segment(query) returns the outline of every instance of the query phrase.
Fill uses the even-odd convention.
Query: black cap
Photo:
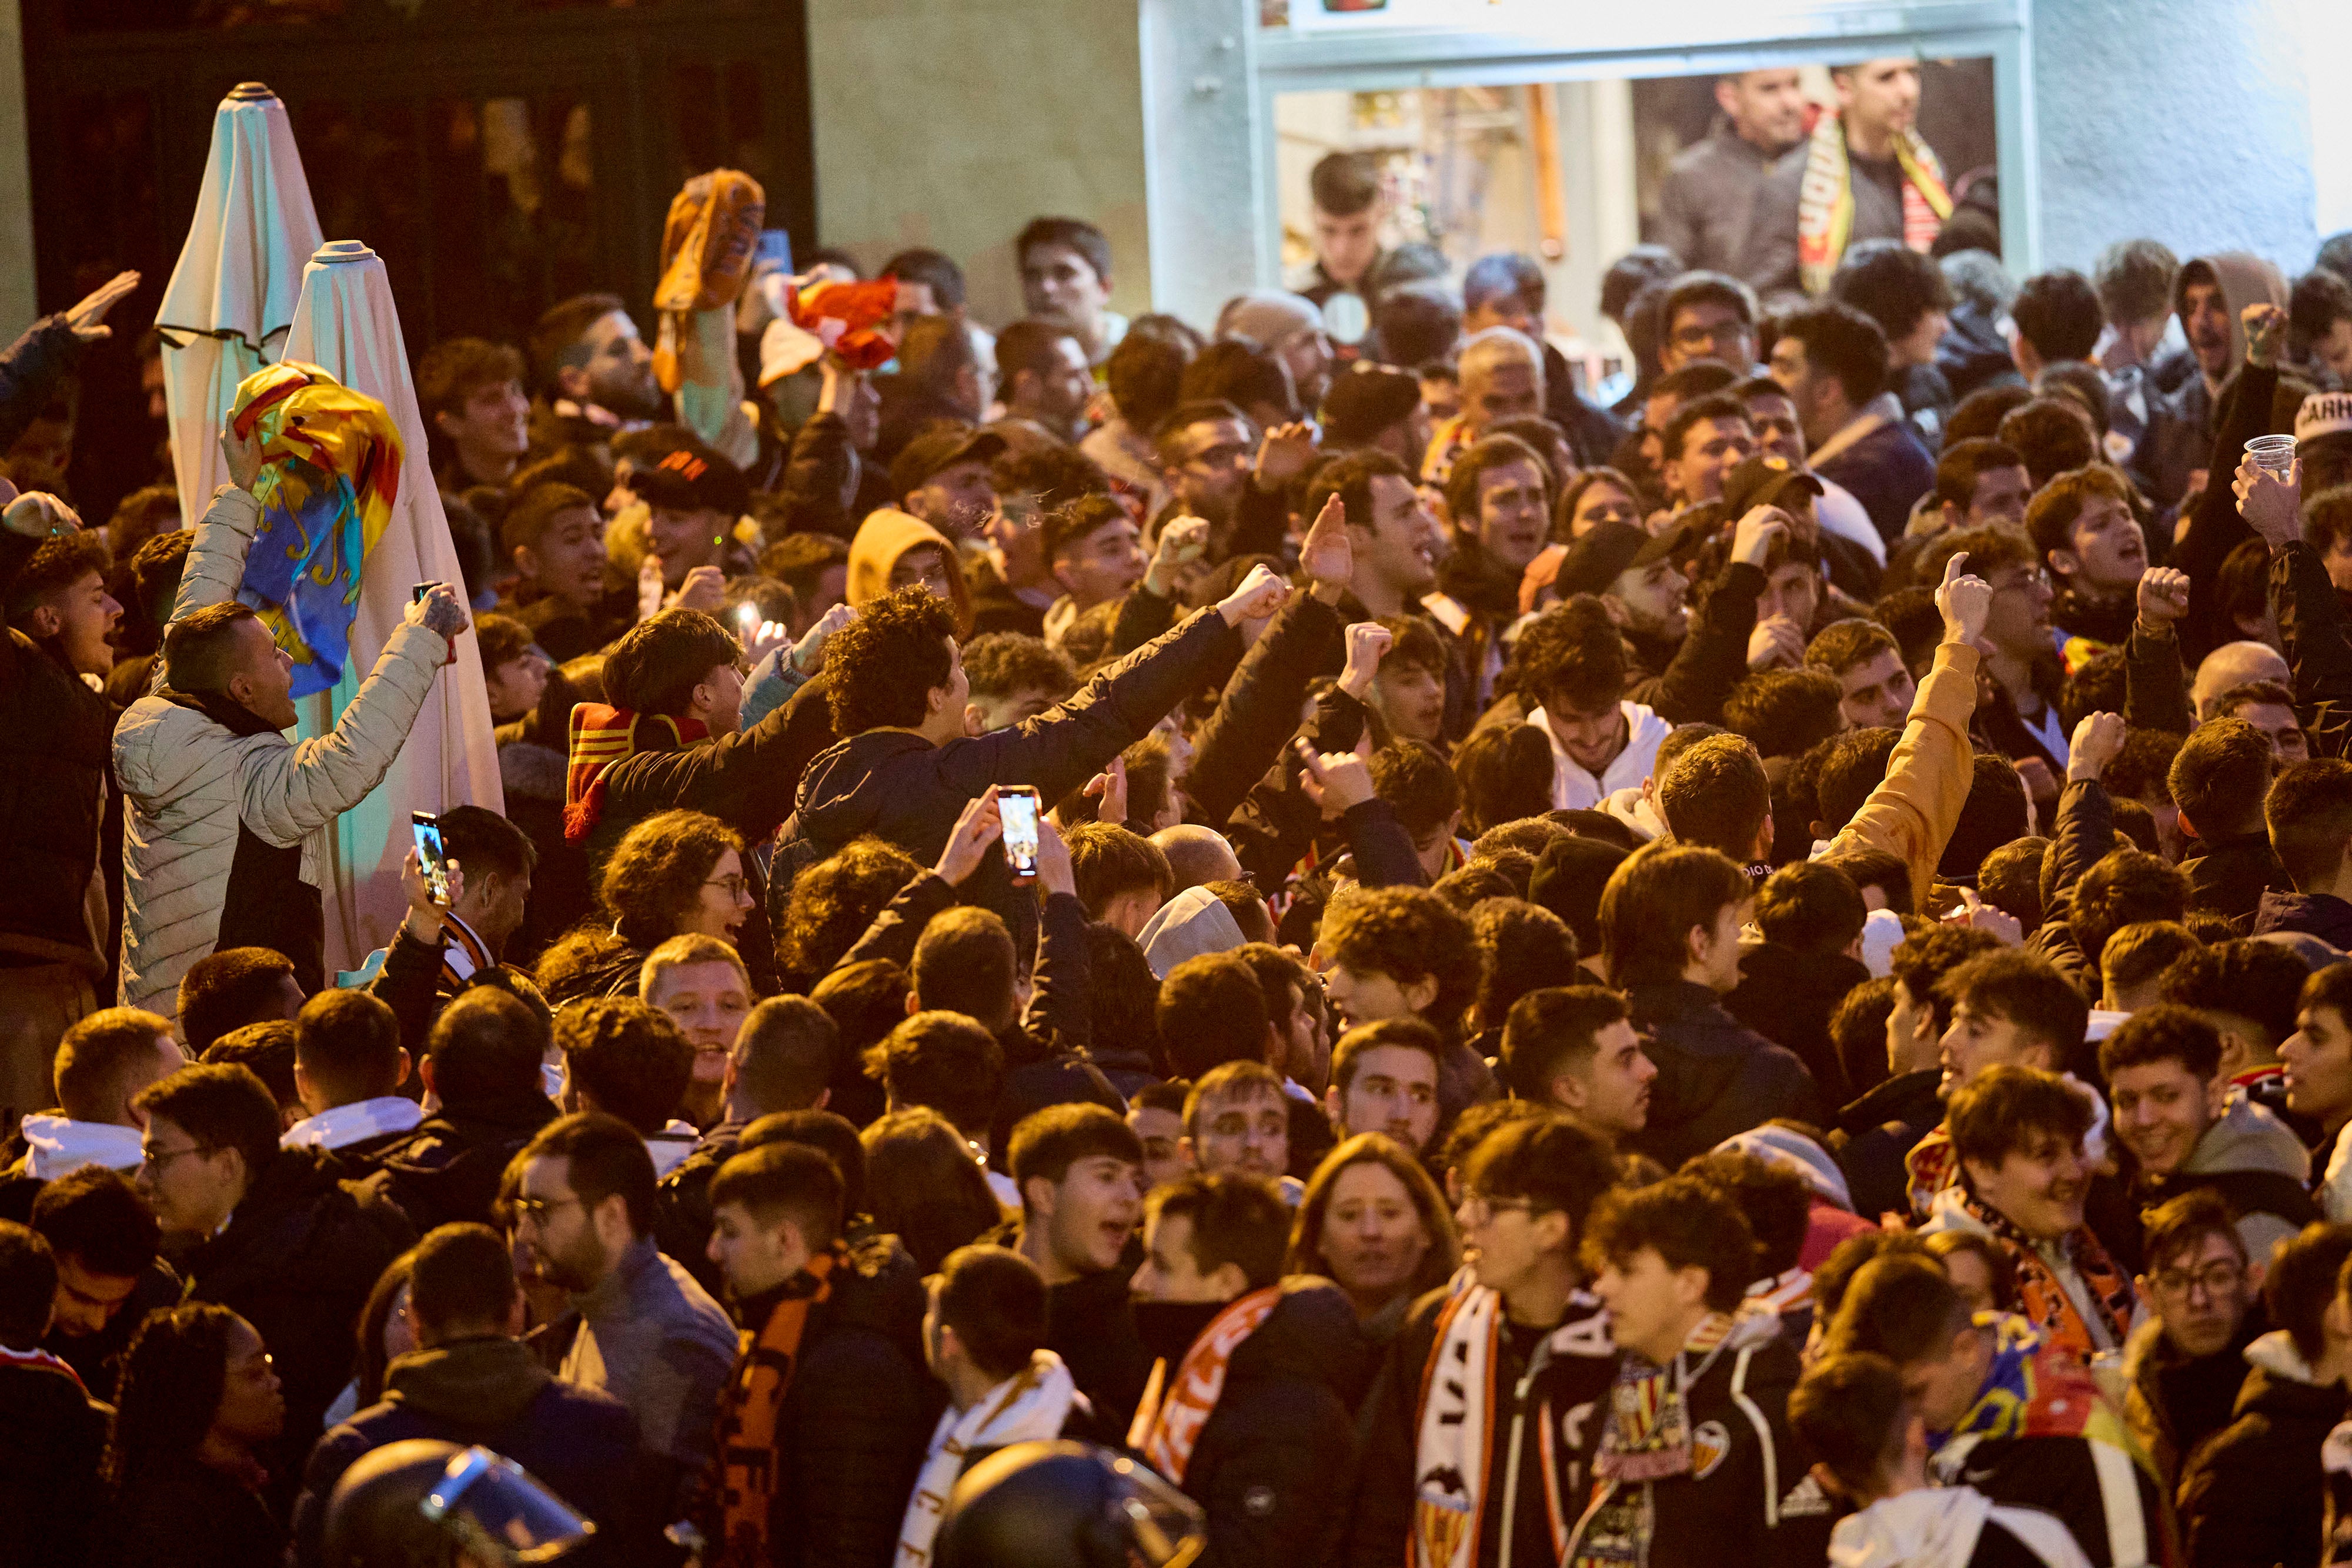
[[[1734,521],[1759,505],[1786,505],[1785,497],[1799,492],[1819,497],[1824,490],[1819,478],[1783,457],[1769,455],[1753,456],[1738,465],[1724,480],[1723,503],[1727,515]]]
[[[632,459],[629,490],[650,505],[686,510],[716,509],[730,518],[740,517],[750,509],[750,487],[740,470],[707,444],[688,435],[660,451]]]
[[[1568,547],[1555,581],[1560,595],[1604,592],[1622,571],[1672,558],[1680,541],[1680,529],[1654,537],[1635,525],[1612,521],[1600,524]]]
[[[1337,442],[1366,442],[1407,418],[1421,402],[1420,379],[1409,371],[1359,361],[1349,371],[1335,378],[1326,394],[1321,413],[1325,434]]]
[[[992,432],[950,424],[941,424],[920,433],[905,446],[890,465],[889,475],[894,495],[901,499],[942,471],[961,462],[975,461],[992,464],[1008,449],[1004,437]]]

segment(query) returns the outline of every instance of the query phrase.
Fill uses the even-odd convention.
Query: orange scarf
[[[830,1297],[829,1275],[843,1259],[838,1247],[813,1258],[805,1271],[785,1285],[783,1297],[759,1330],[743,1329],[741,1354],[721,1397],[716,1429],[719,1492],[717,1501],[721,1527],[709,1561],[713,1568],[768,1568],[771,1511],[777,1484],[776,1437],[782,1406],[796,1367],[799,1348],[812,1309]]]
[[[1188,1349],[1173,1381],[1162,1396],[1166,1360],[1157,1362],[1129,1432],[1129,1442],[1162,1477],[1181,1487],[1198,1437],[1219,1401],[1234,1353],[1262,1323],[1279,1301],[1281,1291],[1277,1285],[1243,1295],[1218,1314]]]
[[[563,822],[566,841],[576,843],[587,838],[602,817],[606,799],[605,776],[610,767],[640,751],[672,751],[708,737],[709,730],[699,720],[639,713],[602,704],[583,703],[573,706],[569,723],[569,760]]]

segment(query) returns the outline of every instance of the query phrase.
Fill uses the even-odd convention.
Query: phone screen
[[[436,903],[446,906],[448,902],[446,861],[439,824],[434,813],[412,812],[414,839],[421,867],[427,879]]]
[[[1034,789],[1024,788],[1000,789],[997,800],[1002,823],[1003,850],[1017,882],[1026,882],[1035,877],[1039,838],[1039,800]]]

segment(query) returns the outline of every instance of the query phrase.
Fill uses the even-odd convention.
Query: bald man
[[[2212,716],[2212,704],[2224,693],[2252,681],[2272,681],[2293,689],[2292,675],[2284,658],[2268,644],[2253,641],[2238,641],[2218,647],[2200,664],[2189,693],[2196,718],[2200,724]]]
[[[1155,832],[1150,841],[1165,855],[1173,879],[1168,891],[1170,898],[1187,889],[1214,882],[1241,880],[1243,872],[1235,853],[1224,837],[1208,827],[1181,823]]]

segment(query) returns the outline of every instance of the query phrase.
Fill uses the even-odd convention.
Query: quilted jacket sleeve
[[[171,617],[173,622],[197,610],[233,599],[241,580],[247,554],[257,531],[261,513],[259,504],[246,491],[226,484],[218,489],[202,518],[196,523]]]
[[[281,848],[292,847],[366,797],[382,779],[398,756],[448,652],[447,640],[422,625],[404,623],[394,634],[368,676],[329,733],[289,747],[273,737],[257,737],[243,745],[240,769],[241,817],[259,837]]]

